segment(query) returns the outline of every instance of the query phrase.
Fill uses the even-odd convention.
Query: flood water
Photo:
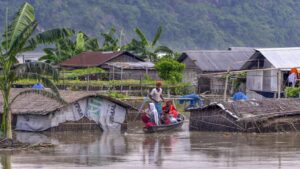
[[[127,169],[150,168],[170,168],[174,169],[203,168],[211,168],[215,169],[222,168],[247,168],[251,169],[268,168],[300,168],[300,133],[262,134],[213,133],[205,132],[189,132],[186,123],[181,131],[161,134],[143,134],[139,127],[130,127],[129,131],[125,134],[92,132],[65,132],[47,133],[41,134],[17,132],[17,139],[26,142],[33,143],[46,142],[58,145],[54,148],[37,151],[25,151],[10,153],[1,152],[1,158],[2,168],[11,169],[33,169],[37,168],[48,169],[58,169],[81,168],[85,169],[94,168]]]

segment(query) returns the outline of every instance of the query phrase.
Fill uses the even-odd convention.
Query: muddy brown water
[[[94,168],[127,169],[150,168],[157,168],[186,169],[190,168],[237,169],[244,168],[248,169],[271,168],[300,168],[300,133],[247,134],[231,133],[188,132],[187,122],[184,126],[182,130],[170,133],[152,134],[143,134],[139,123],[134,123],[129,127],[129,131],[123,134],[113,133],[87,132],[64,132],[46,133],[42,134],[18,132],[16,135],[17,139],[24,142],[35,143],[46,142],[58,145],[53,149],[47,149],[39,151],[25,151],[10,153],[1,153],[1,160],[2,168],[9,169],[34,169],[38,168],[47,169],[56,169],[60,168],[64,169],[77,168],[87,169]]]

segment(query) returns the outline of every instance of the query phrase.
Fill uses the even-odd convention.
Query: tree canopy
[[[94,0],[53,0],[45,1],[30,1],[36,10],[37,18],[40,22],[39,27],[40,30],[58,27],[70,27],[85,32],[88,36],[101,38],[100,32],[105,32],[113,26],[118,30],[124,30],[124,35],[123,44],[130,42],[132,38],[139,38],[132,30],[138,27],[142,30],[147,37],[152,37],[155,33],[158,26],[161,25],[164,29],[164,33],[161,38],[161,43],[166,44],[173,49],[179,50],[192,49],[208,49],[227,48],[231,46],[267,47],[290,46],[300,46],[300,24],[299,20],[300,16],[300,0],[185,0],[149,0],[145,1],[137,0],[112,0],[108,1]],[[0,20],[5,22],[5,10],[7,6],[9,10],[9,16],[12,17],[14,13],[25,0],[0,0]],[[1,22],[3,28],[4,22]]]

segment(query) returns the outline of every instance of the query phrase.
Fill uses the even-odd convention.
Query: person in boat
[[[169,119],[171,123],[176,123],[177,121],[178,113],[176,109],[171,100],[170,100],[168,101],[167,101],[165,105],[164,105],[162,109],[163,109],[164,114],[168,115]]]
[[[143,114],[142,117],[142,121],[146,124],[146,128],[147,127],[158,125],[160,124],[159,121],[158,113],[155,107],[154,103],[149,103],[147,108],[145,109]]]
[[[156,88],[152,89],[149,95],[149,98],[154,102],[156,110],[157,110],[159,117],[160,119],[162,115],[162,102],[164,102],[164,99],[162,95],[162,84],[161,82],[157,82],[156,84]]]
[[[162,117],[161,117],[160,121],[162,125],[167,125],[171,124],[170,116],[168,112],[167,111],[163,111]]]

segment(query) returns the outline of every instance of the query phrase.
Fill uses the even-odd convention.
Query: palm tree
[[[50,87],[53,92],[32,90],[22,92],[18,95],[35,92],[43,95],[61,100],[57,89],[50,79],[45,78],[42,74],[45,74],[58,80],[58,71],[54,69],[46,63],[33,63],[19,64],[16,57],[18,53],[32,50],[37,47],[38,44],[48,44],[62,38],[70,36],[75,32],[70,29],[54,29],[33,35],[38,24],[35,18],[34,8],[28,3],[24,3],[15,15],[12,21],[5,29],[0,48],[0,90],[2,94],[3,102],[2,123],[1,128],[6,138],[10,140],[12,139],[12,132],[11,121],[12,115],[10,109],[11,105],[17,96],[10,101],[10,95],[12,86],[15,81],[21,78],[27,77],[32,78],[36,78],[43,82],[45,86]]]
[[[158,57],[157,53],[167,53],[165,54],[173,53],[173,51],[169,48],[166,46],[157,46],[157,42],[158,42],[161,36],[161,34],[163,30],[161,26],[157,29],[157,30],[154,37],[152,41],[149,41],[143,32],[139,28],[135,28],[135,30],[134,30],[139,38],[139,40],[133,39],[132,40],[126,47],[125,49],[139,56],[144,59],[146,58],[151,61],[157,61]]]
[[[99,46],[98,42],[96,38],[90,38],[82,32],[78,32],[76,36],[76,40],[73,42],[71,39],[71,37],[59,39],[55,42],[55,48],[44,48],[43,51],[44,51],[46,55],[42,56],[39,60],[41,61],[45,61],[46,63],[57,64],[72,57],[73,56],[85,51],[94,51],[99,50]]]

